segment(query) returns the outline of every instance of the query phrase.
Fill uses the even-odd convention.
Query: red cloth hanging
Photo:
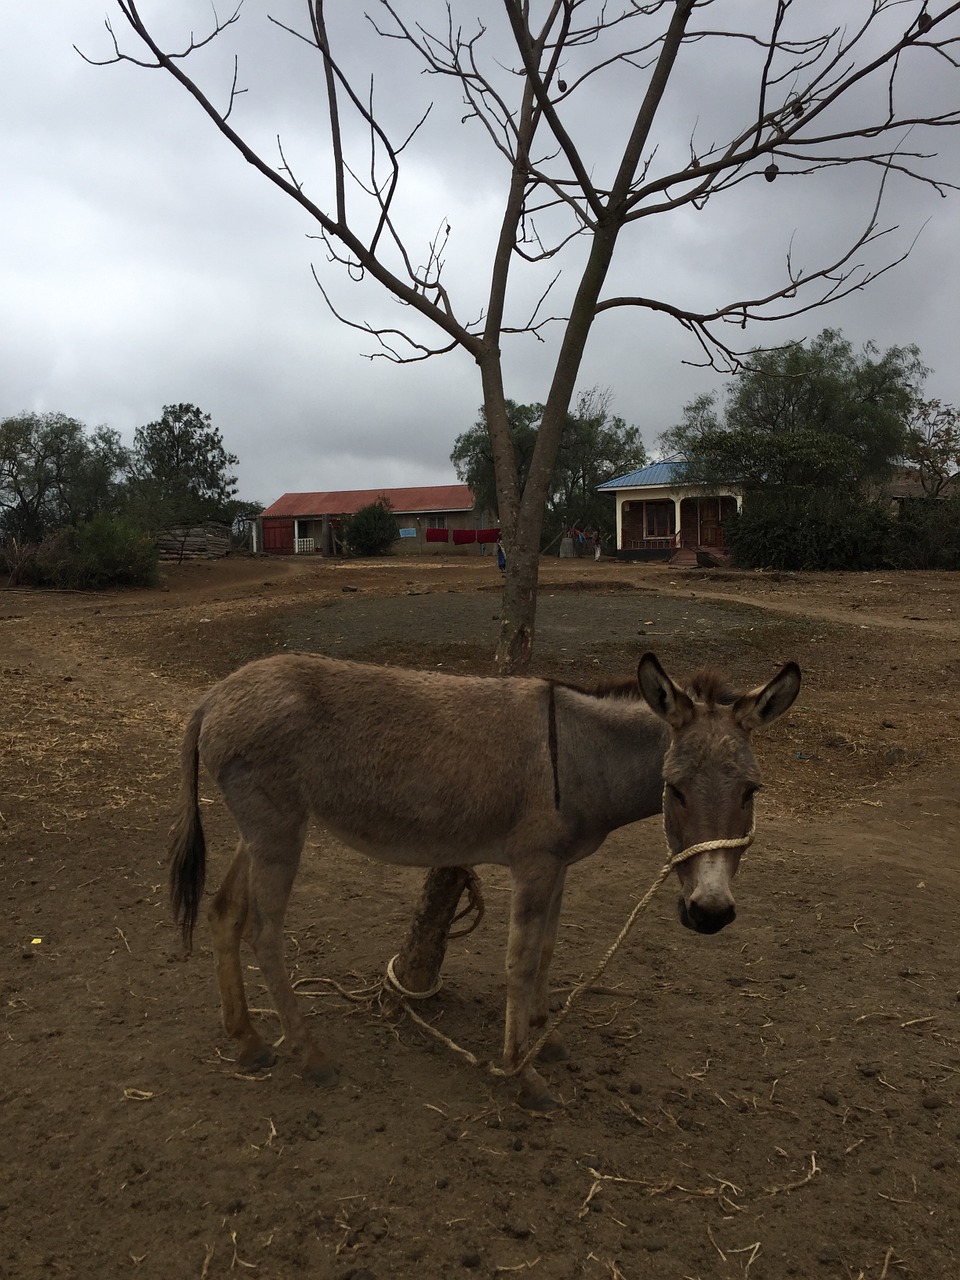
[[[448,530],[442,529],[428,528],[425,532],[425,537],[427,542],[441,542],[445,543],[449,541],[448,534]]]
[[[469,529],[453,529],[453,543],[456,545],[475,543],[477,539],[477,534],[475,530]]]
[[[496,528],[478,530],[476,534],[476,541],[479,543],[495,543],[498,539],[500,535],[500,530]]]

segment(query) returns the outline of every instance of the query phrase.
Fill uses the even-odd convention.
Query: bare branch
[[[418,342],[404,331],[386,327],[376,327],[367,322],[358,322],[350,319],[337,310],[317,274],[315,268],[311,267],[313,278],[330,311],[338,321],[348,327],[362,332],[377,339],[383,348],[381,352],[367,353],[366,359],[385,358],[394,363],[402,364],[419,362],[435,356],[448,353],[460,345],[456,339],[443,346],[430,347]],[[417,354],[402,355],[389,339],[398,339]]]
[[[865,228],[850,248],[829,265],[810,271],[795,270],[791,250],[787,254],[785,268],[787,283],[764,296],[740,299],[710,311],[697,311],[647,297],[627,296],[607,298],[597,304],[596,313],[618,307],[640,307],[669,314],[684,327],[695,334],[705,349],[715,348],[729,358],[740,355],[717,338],[709,326],[721,322],[745,328],[748,322],[771,322],[795,317],[820,308],[867,287],[871,283],[906,260],[916,242],[917,236],[899,256],[872,270],[851,261],[858,252],[893,232],[895,227],[879,228],[877,220],[883,196],[885,173],[878,192],[872,214]],[[819,281],[823,286],[812,300],[777,311],[766,311],[774,302],[792,299]]]

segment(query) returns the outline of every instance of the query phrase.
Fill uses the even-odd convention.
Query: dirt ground
[[[339,563],[241,559],[171,568],[161,591],[92,595],[0,591],[0,1105],[6,1149],[0,1165],[0,1277],[193,1280],[249,1274],[264,1280],[448,1280],[460,1276],[616,1280],[815,1277],[830,1280],[955,1279],[960,1273],[960,985],[957,926],[960,895],[960,574],[776,575],[544,561],[535,669],[576,679],[628,672],[648,647],[677,675],[713,663],[746,687],[762,682],[788,657],[800,661],[805,683],[797,706],[756,745],[766,783],[756,839],[740,870],[737,923],[712,938],[681,930],[669,885],[566,1026],[572,1062],[545,1069],[565,1107],[546,1118],[519,1111],[511,1084],[498,1083],[370,1000],[349,1001],[323,982],[301,984],[322,1038],[343,1066],[340,1086],[322,1091],[300,1079],[286,1058],[258,1078],[238,1073],[221,1027],[206,925],[185,960],[166,903],[165,853],[184,715],[201,690],[240,662],[288,647],[457,671],[489,672],[499,606],[497,573],[490,561],[442,559]],[[288,956],[296,978],[331,978],[351,992],[372,986],[403,938],[422,874],[374,865],[314,835],[288,913]],[[558,992],[592,969],[663,862],[662,831],[653,819],[620,832],[570,874],[554,974]],[[421,1006],[424,1016],[482,1057],[496,1056],[502,1029],[506,877],[491,868],[482,873],[488,911],[480,930],[450,946],[441,993]],[[205,812],[215,887],[235,837],[209,784]],[[269,1026],[265,994],[249,955],[248,991]]]

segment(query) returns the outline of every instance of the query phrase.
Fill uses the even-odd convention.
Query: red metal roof
[[[350,515],[384,497],[388,499],[395,514],[406,514],[474,510],[475,500],[469,486],[462,484],[449,485],[299,493],[286,493],[262,512],[263,517],[294,517],[305,518],[327,515]]]

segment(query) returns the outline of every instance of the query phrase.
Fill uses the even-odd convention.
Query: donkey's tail
[[[194,711],[187,725],[181,752],[181,786],[179,814],[171,832],[170,853],[170,896],[174,917],[181,929],[185,945],[189,950],[204,888],[206,851],[198,801],[199,735],[205,710],[202,706]]]

